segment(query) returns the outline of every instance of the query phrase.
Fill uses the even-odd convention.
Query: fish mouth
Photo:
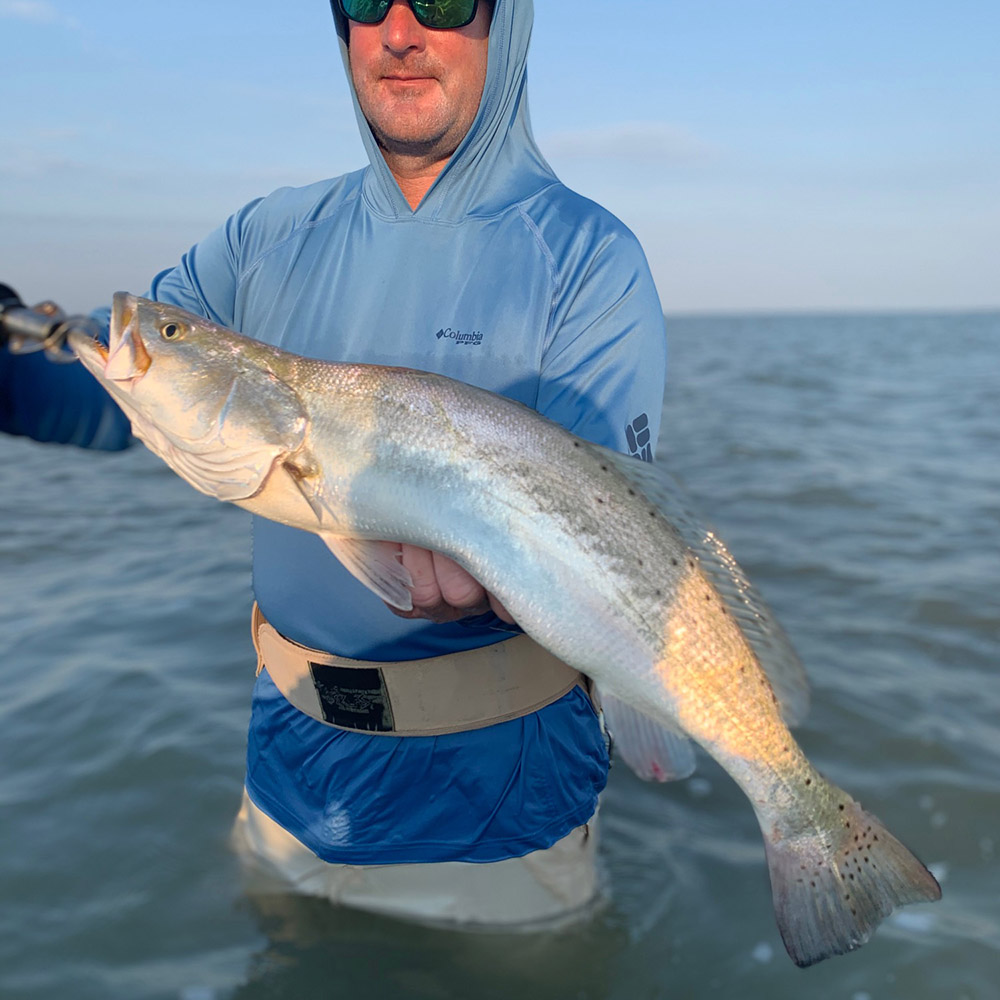
[[[133,383],[144,376],[152,362],[139,331],[138,312],[138,302],[136,296],[125,292],[118,292],[114,294],[111,316],[109,345],[107,351],[103,352],[104,376],[116,382]]]

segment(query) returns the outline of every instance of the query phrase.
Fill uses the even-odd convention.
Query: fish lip
[[[66,343],[83,362],[86,357],[92,365],[97,360],[101,366],[106,365],[109,353],[93,324],[89,323],[79,325],[69,330]],[[85,361],[85,368],[89,366]]]
[[[134,323],[137,305],[136,297],[126,292],[114,292],[111,312],[110,333],[112,341],[122,337],[128,328]]]
[[[147,351],[139,330],[137,297],[127,292],[116,292],[113,297],[111,315],[109,345],[103,356],[106,377],[120,383],[127,383],[130,387],[145,375],[151,363],[151,359]]]

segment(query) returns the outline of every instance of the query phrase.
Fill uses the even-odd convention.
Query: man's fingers
[[[492,609],[503,621],[513,624],[513,619],[500,602],[485,590],[479,582],[453,560],[442,554],[403,543],[400,548],[402,562],[414,580],[411,589],[413,610],[408,612],[392,609],[397,615],[407,618],[424,618],[441,623],[487,612]]]
[[[414,607],[424,608],[440,603],[441,595],[435,574],[432,553],[425,549],[406,544],[401,544],[401,561],[412,577],[411,595]]]
[[[467,609],[467,613],[481,613],[488,608],[488,599],[485,589],[465,570],[450,558],[438,552],[433,552],[432,556],[435,575],[440,589],[440,596],[444,603],[454,608]]]

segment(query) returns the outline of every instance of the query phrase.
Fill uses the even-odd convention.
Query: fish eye
[[[182,328],[179,324],[171,322],[167,322],[160,327],[160,331],[162,338],[169,341],[179,339],[182,333]]]

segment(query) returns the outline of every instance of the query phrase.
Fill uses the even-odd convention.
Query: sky
[[[528,82],[532,122],[540,147],[564,182],[617,214],[640,237],[666,313],[952,310],[1000,308],[1000,8],[996,0],[783,0],[638,0],[632,6],[587,0],[537,0]],[[0,278],[32,303],[50,297],[72,312],[106,303],[116,289],[145,292],[151,278],[248,200],[287,184],[306,184],[365,164],[327,0],[0,0]]]

